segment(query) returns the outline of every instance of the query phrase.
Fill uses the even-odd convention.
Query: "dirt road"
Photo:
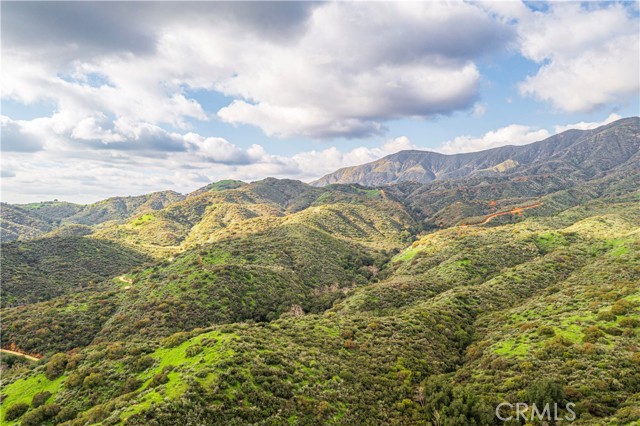
[[[30,355],[24,354],[20,352],[13,351],[5,349],[0,349],[0,352],[3,353],[19,356],[20,356],[32,361],[39,361],[40,358],[35,357]]]
[[[487,223],[493,219],[493,218],[505,215],[512,214],[521,214],[525,210],[539,207],[543,205],[543,202],[539,202],[537,203],[517,208],[510,210],[491,214],[485,217],[482,222],[476,223],[459,225],[462,227],[466,227],[472,225],[482,225]]]
[[[522,211],[534,208],[536,208],[543,205],[545,203],[541,202],[540,202],[526,206],[516,208],[508,211],[496,213],[486,216],[484,220],[478,224],[485,224],[487,223],[494,218],[500,216],[510,214],[520,214]]]

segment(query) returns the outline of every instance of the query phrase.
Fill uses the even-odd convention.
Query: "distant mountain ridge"
[[[55,236],[82,236],[96,233],[95,237],[111,239],[126,235],[142,244],[157,244],[169,247],[201,239],[215,230],[220,230],[239,220],[294,213],[324,200],[344,191],[359,192],[366,188],[346,188],[324,194],[324,187],[331,184],[358,185],[365,187],[385,187],[385,195],[408,206],[431,226],[448,226],[467,218],[494,213],[496,209],[531,203],[543,196],[581,186],[580,195],[614,185],[627,188],[640,173],[640,117],[631,117],[591,130],[570,130],[538,142],[522,146],[506,146],[479,152],[450,155],[424,151],[402,151],[368,164],[341,169],[309,185],[295,180],[269,178],[248,184],[240,181],[226,180],[212,183],[185,195],[172,191],[163,191],[139,196],[115,197],[86,205],[55,201],[26,204],[0,204],[0,224],[3,242]]]
[[[517,146],[510,145],[477,152],[448,155],[434,152],[413,150],[401,151],[365,165],[342,168],[310,183],[314,186],[325,186],[331,184],[347,184],[356,183],[365,186],[376,187],[405,182],[427,183],[436,180],[465,178],[477,175],[535,173],[580,173],[587,177],[592,177],[603,171],[610,170],[625,164],[634,157],[637,162],[640,145],[640,117],[630,117],[590,130],[569,130],[532,144]]]
[[[78,226],[92,226],[111,221],[120,221],[138,214],[162,209],[175,202],[183,200],[185,196],[174,191],[162,191],[138,196],[113,197],[86,205],[55,201],[24,204],[13,204],[1,203],[0,208],[0,224],[3,242],[21,239],[30,239],[40,237],[52,230],[64,225],[76,230]]]

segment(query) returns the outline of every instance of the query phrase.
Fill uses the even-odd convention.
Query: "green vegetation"
[[[2,408],[46,398],[39,407],[47,407],[47,414],[32,407],[21,416],[56,419],[67,406],[76,415],[70,425],[98,421],[131,425],[170,424],[191,419],[199,424],[245,424],[266,421],[300,424],[362,424],[374,418],[385,424],[417,424],[454,419],[462,424],[487,424],[493,417],[493,407],[505,398],[556,399],[575,402],[580,423],[634,421],[633,398],[638,391],[640,367],[634,343],[640,319],[640,243],[636,229],[640,218],[635,203],[609,203],[605,215],[597,208],[566,210],[553,221],[546,217],[495,227],[452,228],[425,235],[391,260],[393,253],[334,236],[298,216],[262,231],[202,246],[126,276],[132,281],[126,294],[94,295],[115,304],[78,350],[51,356],[41,365],[22,368],[22,376],[9,374]],[[66,298],[75,313],[84,312],[80,300],[91,305],[91,297]],[[53,309],[55,300],[31,306]],[[531,383],[524,379],[523,370],[538,380]],[[568,374],[581,365],[583,374]],[[58,308],[53,319],[67,311]],[[593,223],[604,223],[605,228],[594,228]]]
[[[20,217],[48,216],[36,239],[2,245],[2,347],[43,358],[33,363],[3,353],[0,420],[9,425],[282,425],[495,425],[494,408],[501,402],[557,402],[561,411],[574,402],[578,425],[625,425],[640,422],[640,354],[637,342],[640,331],[640,178],[627,170],[571,169],[567,163],[538,166],[520,175],[521,159],[493,173],[485,165],[481,175],[424,184],[403,183],[378,189],[349,184],[317,188],[295,181],[268,179],[248,184],[235,181],[219,181],[183,197],[170,193],[111,199],[85,207],[46,205],[21,206]],[[488,215],[534,204],[539,207],[484,220]]]
[[[112,242],[79,237],[53,237],[31,241],[10,243],[2,246],[1,258],[2,268],[1,272],[3,285],[1,298],[2,306],[15,306],[47,300],[55,297],[80,291],[93,290],[105,287],[100,285],[105,279],[118,275],[149,260],[148,257],[136,251]]]

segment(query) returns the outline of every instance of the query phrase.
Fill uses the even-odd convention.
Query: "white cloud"
[[[294,50],[266,48],[260,60],[243,62],[242,55],[237,66],[240,70],[235,77],[220,81],[219,88],[226,94],[240,98],[217,113],[226,122],[252,124],[260,127],[269,135],[284,137],[298,135],[313,137],[360,137],[383,132],[383,121],[404,117],[428,117],[470,107],[478,92],[479,73],[472,59],[491,47],[496,48],[509,37],[509,28],[494,21],[478,8],[470,4],[412,3],[333,3],[314,10],[308,24],[308,29]],[[458,33],[449,31],[450,27],[464,23],[467,31]]]
[[[474,105],[472,112],[472,116],[475,118],[479,118],[483,117],[486,113],[489,106],[485,103],[481,103],[479,102]]]
[[[444,143],[436,151],[448,154],[479,151],[506,145],[522,145],[538,141],[546,138],[552,135],[547,130],[529,126],[516,124],[512,124],[505,127],[492,131],[487,132],[482,137],[464,136],[460,136]]]
[[[2,74],[0,89],[3,97],[29,104],[47,101],[56,105],[52,116],[23,121],[2,116],[3,182],[4,194],[10,197],[54,198],[67,194],[93,200],[115,194],[142,193],[167,188],[188,191],[210,181],[229,177],[250,180],[273,176],[310,180],[341,167],[368,162],[402,149],[417,149],[406,137],[389,140],[379,147],[359,147],[344,153],[338,146],[281,157],[256,144],[244,148],[227,139],[192,132],[190,120],[214,120],[258,126],[267,134],[279,137],[362,137],[384,133],[389,120],[410,117],[430,117],[462,110],[481,118],[491,106],[478,100],[481,77],[476,59],[512,46],[541,67],[520,85],[521,94],[549,102],[562,111],[583,111],[636,98],[640,87],[638,18],[624,4],[586,5],[553,3],[542,11],[534,12],[521,2],[367,2],[196,3],[91,3],[83,4],[11,2],[3,5]],[[547,129],[514,124],[477,136],[461,136],[443,144],[439,150],[449,153],[475,151],[507,144],[523,144],[543,139],[551,134]],[[194,99],[195,90],[225,95],[230,99],[225,106],[202,104]],[[601,123],[580,123],[554,129],[591,128]]]
[[[119,122],[111,130],[114,142],[103,144],[99,141],[74,139],[74,126],[69,126],[64,116],[53,118],[24,121],[12,121],[4,117],[1,121],[12,125],[15,132],[19,133],[27,128],[35,138],[35,143],[42,148],[35,152],[15,152],[2,156],[2,170],[7,172],[2,178],[3,201],[14,202],[38,201],[55,198],[81,202],[94,201],[111,196],[141,194],[167,189],[187,193],[212,181],[231,178],[249,181],[258,180],[269,176],[310,181],[343,167],[367,163],[402,150],[423,149],[404,136],[388,140],[376,147],[357,147],[345,153],[336,147],[297,153],[291,156],[269,154],[260,144],[244,149],[223,138],[207,137],[191,132],[183,134],[171,133],[150,124]],[[435,151],[450,154],[475,151],[506,145],[521,145],[545,139],[552,134],[546,129],[517,124],[513,124],[478,136],[460,136],[442,144]],[[619,118],[614,113],[601,122],[586,122],[554,126],[557,133],[572,128],[590,129]],[[81,121],[83,130],[90,137],[96,130],[85,125],[93,121]],[[48,143],[52,138],[57,142]]]
[[[3,147],[12,151],[2,156],[2,169],[7,171],[2,179],[3,200],[11,202],[35,201],[56,198],[82,202],[93,201],[113,195],[141,194],[166,189],[189,192],[211,181],[230,178],[252,181],[270,176],[312,180],[341,167],[369,162],[400,150],[417,148],[407,137],[400,137],[388,140],[379,147],[358,147],[344,153],[335,147],[285,156],[269,154],[262,146],[255,144],[244,149],[221,137],[206,137],[193,132],[182,133],[170,132],[152,124],[119,119],[112,123],[100,116],[89,116],[78,120],[76,116],[60,113],[53,116],[29,121],[15,121],[0,115],[3,131]],[[9,134],[20,136],[10,140]],[[14,141],[22,143],[17,149]]]
[[[576,123],[565,125],[558,125],[554,126],[555,133],[560,133],[570,129],[587,130],[594,129],[603,125],[609,124],[622,118],[623,117],[615,113],[611,113],[605,120],[597,122],[584,122],[584,121]]]
[[[583,5],[571,2],[551,3],[547,12],[533,12],[521,17],[518,26],[520,50],[524,56],[542,65],[536,74],[528,77],[519,86],[521,94],[549,102],[558,109],[570,112],[590,111],[609,103],[620,104],[637,99],[640,88],[640,67],[638,19],[621,4],[608,4],[604,7]]]
[[[406,136],[403,136],[388,140],[380,146],[372,148],[364,147],[358,147],[347,152],[343,152],[334,147],[328,148],[321,151],[312,151],[299,153],[294,155],[289,159],[280,159],[290,165],[291,170],[296,170],[298,178],[305,180],[313,180],[338,169],[344,167],[362,164],[374,161],[387,155],[403,150],[418,149]]]
[[[89,11],[89,22],[101,13],[106,13],[105,23],[95,23],[96,30],[105,32],[105,40],[87,33],[69,18],[70,30],[61,34],[45,22],[44,14],[33,8],[27,14],[42,21],[42,33],[61,42],[57,46],[32,34],[10,25],[12,44],[3,44],[3,96],[29,103],[48,98],[56,103],[60,112],[72,112],[84,116],[104,115],[112,118],[189,128],[186,119],[209,120],[205,107],[189,96],[189,89],[214,90],[232,98],[232,102],[217,111],[217,116],[225,122],[258,126],[267,134],[280,137],[303,136],[316,138],[363,137],[384,132],[385,121],[405,117],[429,117],[471,107],[478,94],[479,71],[473,61],[479,56],[502,47],[513,35],[512,29],[494,19],[482,9],[470,3],[347,3],[337,2],[305,7],[282,6],[293,13],[274,20],[286,22],[281,31],[292,39],[264,35],[279,31],[252,16],[245,7],[212,3],[192,5],[193,11],[201,10],[204,17],[175,10],[180,19],[170,19],[170,5],[159,6],[160,13],[140,5],[123,6],[121,13],[130,10],[132,16],[142,17],[147,9],[150,14],[131,35],[141,39],[128,46],[118,34],[114,13],[99,5]],[[455,26],[464,26],[465,32],[449,31]],[[69,36],[78,43],[75,48],[69,47]],[[123,26],[134,18],[124,17]]]
[[[35,152],[43,149],[43,145],[40,138],[23,125],[23,122],[13,120],[8,117],[0,115],[0,127],[1,131],[0,146],[3,152]]]
[[[543,140],[551,136],[571,129],[586,130],[594,129],[621,119],[622,117],[615,113],[611,113],[608,117],[601,121],[589,122],[581,122],[570,124],[553,126],[552,131],[542,128],[532,126],[517,124],[513,124],[488,132],[481,136],[462,135],[441,144],[435,151],[447,154],[451,154],[480,151],[506,145],[524,145]]]

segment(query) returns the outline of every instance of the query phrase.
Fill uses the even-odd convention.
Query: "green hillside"
[[[485,166],[496,159],[493,150],[469,157],[480,169],[468,176],[418,183],[405,181],[378,188],[349,183],[315,187],[299,181],[268,178],[258,182],[220,181],[183,196],[169,191],[136,197],[118,197],[81,207],[62,202],[3,207],[2,276],[0,422],[7,425],[35,426],[128,425],[419,425],[428,426],[543,425],[538,421],[499,421],[495,411],[500,402],[557,403],[560,418],[575,411],[576,421],[556,421],[556,425],[629,426],[640,423],[640,176],[634,142],[619,141],[638,120],[627,120],[602,132],[571,132],[544,144],[508,150],[521,153],[518,162]],[[504,407],[503,416],[517,414]]]
[[[2,246],[1,259],[2,294],[1,299],[3,307],[27,304],[45,300],[65,294],[97,288],[103,280],[119,275],[148,260],[145,255],[111,242],[78,237],[51,237],[32,241],[8,243]]]
[[[103,307],[101,331],[83,330],[96,336],[89,346],[12,374],[4,389],[3,411],[45,389],[52,393],[50,412],[56,412],[53,423],[84,424],[88,422],[135,425],[189,423],[200,424],[365,424],[376,418],[380,424],[432,424],[438,417],[443,424],[491,424],[496,403],[542,392],[557,393],[563,402],[575,402],[580,424],[625,424],[637,418],[640,367],[636,346],[640,315],[640,214],[637,195],[626,202],[591,202],[553,216],[531,217],[517,223],[494,226],[454,227],[425,235],[394,256],[384,250],[369,258],[353,246],[336,240],[324,231],[288,222],[266,233],[220,241],[127,276],[132,284],[113,282],[116,288],[129,287],[126,296],[97,293],[84,303],[111,301]],[[30,306],[55,318],[65,315],[55,301]],[[13,331],[27,319],[14,309],[7,317]],[[70,310],[82,310],[78,299],[63,299]],[[23,417],[22,423],[43,414],[32,408]],[[68,331],[81,334],[72,322]],[[32,352],[47,350],[31,344]],[[349,283],[345,293],[339,283]]]
[[[79,213],[83,209],[82,205],[67,202],[53,201],[44,202],[15,205],[21,208],[55,223],[59,223],[64,219]]]
[[[27,209],[4,203],[0,203],[0,228],[3,242],[13,241],[20,239],[33,239],[41,236],[53,228],[53,224],[48,220],[33,213]]]

